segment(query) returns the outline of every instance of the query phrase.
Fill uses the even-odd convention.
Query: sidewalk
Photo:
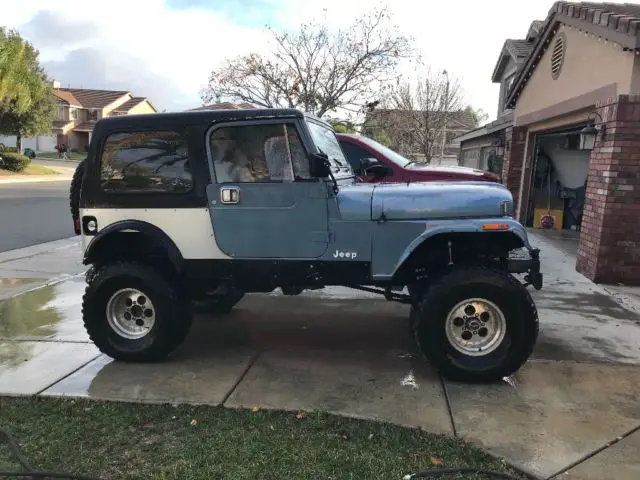
[[[35,158],[37,159],[32,160],[32,164],[45,166],[59,173],[58,174],[44,175],[21,175],[19,174],[7,176],[0,176],[0,184],[33,183],[60,181],[71,181],[74,172],[77,166],[78,162],[72,161],[41,159]]]
[[[628,289],[625,302],[575,272],[572,255],[535,231],[530,240],[541,249],[545,287],[532,292],[539,310],[542,332],[531,360],[512,377],[497,385],[460,384],[442,379],[421,359],[409,334],[407,306],[334,287],[289,298],[278,294],[248,295],[227,318],[214,320],[203,315],[196,318],[189,338],[167,362],[155,364],[122,364],[102,355],[91,344],[81,324],[80,306],[85,280],[72,276],[83,271],[77,237],[0,255],[0,275],[8,271],[12,279],[25,279],[26,284],[7,288],[4,296],[48,283],[59,282],[0,303],[3,314],[0,343],[6,362],[0,366],[0,394],[83,397],[101,400],[222,405],[232,408],[258,407],[291,410],[323,410],[348,416],[380,420],[467,439],[537,478],[561,480],[640,479],[640,347],[640,306]]]
[[[80,238],[76,236],[30,247],[23,248],[0,253],[0,300],[8,298],[46,285],[50,285],[69,278],[85,271],[86,267],[82,263],[82,254]]]

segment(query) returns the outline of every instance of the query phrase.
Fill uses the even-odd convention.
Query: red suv
[[[432,166],[415,162],[408,159],[370,138],[360,135],[335,133],[346,158],[353,170],[363,181],[372,183],[379,182],[414,182],[437,181],[480,181],[499,182],[501,177],[491,172],[460,166]]]

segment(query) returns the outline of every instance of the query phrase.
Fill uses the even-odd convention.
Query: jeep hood
[[[377,220],[381,218],[388,220],[420,220],[454,218],[468,218],[499,217],[512,214],[513,195],[502,184],[476,181],[460,182],[444,181],[446,182],[402,183],[391,183],[373,184],[361,183],[342,187],[338,193],[338,204],[342,218],[346,220]]]
[[[406,167],[407,169],[426,176],[436,176],[456,178],[463,180],[483,180],[496,181],[499,179],[498,175],[491,172],[463,166],[436,166],[426,165],[418,163],[414,163]]]

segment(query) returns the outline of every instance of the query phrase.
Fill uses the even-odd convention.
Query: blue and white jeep
[[[444,375],[451,379],[491,381],[515,372],[530,356],[538,335],[538,314],[526,286],[542,287],[538,250],[530,246],[525,228],[512,218],[512,194],[500,184],[475,182],[384,184],[358,183],[329,124],[293,109],[199,111],[109,118],[97,121],[86,161],[77,170],[71,193],[71,206],[77,233],[82,235],[88,284],[83,303],[83,321],[92,340],[107,355],[123,361],[154,361],[169,355],[188,335],[193,308],[206,308],[218,315],[230,310],[248,292],[270,292],[279,287],[286,296],[335,284],[381,294],[388,300],[410,304],[414,335],[424,356]],[[509,252],[527,249],[527,258],[513,259]]]

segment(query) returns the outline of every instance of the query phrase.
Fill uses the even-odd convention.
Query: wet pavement
[[[79,276],[0,301],[0,394],[37,394],[141,402],[190,403],[260,408],[323,410],[345,415],[383,420],[467,439],[539,478],[578,479],[639,479],[640,413],[640,310],[631,290],[623,303],[605,287],[594,285],[576,272],[566,248],[555,248],[553,240],[536,235],[532,241],[542,249],[546,288],[534,294],[540,313],[541,329],[539,342],[531,360],[512,378],[498,385],[469,385],[443,381],[416,353],[409,331],[408,307],[338,287],[287,298],[277,294],[248,295],[226,318],[197,317],[188,339],[169,360],[159,364],[131,365],[112,361],[95,350],[87,338],[80,321],[80,302],[85,280]],[[48,265],[59,274],[73,275],[76,266],[66,264],[56,269],[52,258]],[[21,261],[0,259],[0,271],[8,261],[17,272]],[[59,259],[66,255],[64,249],[57,252]],[[30,286],[27,274],[20,281]]]
[[[81,243],[79,237],[71,237],[64,239],[8,251],[0,252],[0,300],[9,298],[36,288],[61,281],[77,275],[86,270],[82,263],[82,256]]]

